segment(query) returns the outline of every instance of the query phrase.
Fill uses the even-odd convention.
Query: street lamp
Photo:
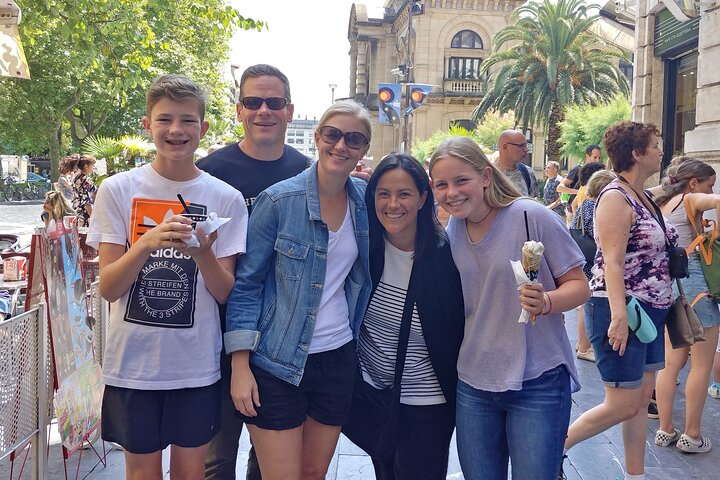
[[[331,90],[331,104],[334,104],[335,100],[334,92],[337,87],[337,84],[332,83],[328,85]]]

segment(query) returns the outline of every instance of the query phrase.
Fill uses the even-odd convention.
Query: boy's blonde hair
[[[492,173],[490,184],[485,190],[484,196],[489,205],[496,208],[501,208],[507,206],[522,196],[521,192],[492,164],[477,143],[468,137],[453,137],[442,142],[433,153],[430,160],[430,177],[433,178],[432,171],[437,161],[449,157],[455,157],[471,166],[477,173],[482,174],[486,167],[491,167]]]
[[[168,98],[174,101],[181,102],[189,100],[195,100],[198,104],[200,112],[201,121],[204,120],[207,98],[206,92],[198,85],[188,78],[180,75],[172,74],[167,74],[159,77],[152,83],[146,94],[146,110],[149,117],[154,106],[163,98]]]

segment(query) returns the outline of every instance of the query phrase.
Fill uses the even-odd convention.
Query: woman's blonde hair
[[[667,170],[664,178],[661,184],[662,188],[662,192],[655,200],[658,205],[663,205],[675,196],[688,190],[690,181],[694,178],[699,182],[703,182],[716,174],[715,170],[710,165],[692,157],[684,156],[679,156],[673,158]]]
[[[366,131],[368,140],[371,140],[372,134],[372,117],[366,108],[354,100],[348,99],[338,100],[326,110],[320,119],[318,124],[317,129],[324,127],[331,118],[338,115],[348,115],[353,116],[361,122]]]
[[[593,173],[587,184],[587,194],[589,198],[596,199],[602,190],[618,176],[612,171],[603,169]]]
[[[431,155],[429,169],[431,178],[433,177],[432,172],[435,165],[439,160],[449,157],[455,157],[471,166],[475,171],[482,175],[483,171],[488,167],[492,169],[490,184],[485,190],[484,196],[490,206],[497,208],[506,207],[517,199],[522,197],[521,193],[488,159],[477,143],[467,137],[453,137],[442,142]]]
[[[57,191],[48,191],[45,196],[45,203],[49,205],[50,209],[49,216],[45,223],[48,224],[51,218],[57,222],[61,222],[64,216],[74,216],[75,214],[71,206],[61,192]]]

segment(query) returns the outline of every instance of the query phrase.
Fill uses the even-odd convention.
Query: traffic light
[[[380,123],[400,124],[400,110],[401,88],[400,84],[391,84],[379,83],[378,88],[379,109],[378,118]]]
[[[406,114],[419,107],[425,100],[432,89],[432,85],[422,84],[413,84],[415,83],[411,84],[410,83],[409,94],[407,101],[407,107],[405,111]]]

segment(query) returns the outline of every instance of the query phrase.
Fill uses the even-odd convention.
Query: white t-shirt
[[[109,333],[103,365],[103,377],[106,385],[143,390],[160,390],[201,387],[212,384],[220,378],[219,360],[222,344],[218,307],[193,259],[180,254],[173,248],[156,251],[148,257],[137,279],[130,289],[111,305]],[[181,194],[192,214],[216,212],[218,216],[233,219],[218,229],[218,238],[211,247],[217,259],[245,252],[248,214],[242,194],[230,186],[204,172],[191,181],[177,182],[162,177],[149,164],[105,179],[97,193],[87,243],[98,249],[100,242],[130,246],[143,234],[168,217],[184,210],[176,195]]]
[[[349,206],[348,205],[343,223],[337,231],[329,233],[325,280],[309,350],[310,354],[318,353],[333,350],[342,346],[353,339],[349,318],[349,311],[344,287],[346,279],[359,253]]]

